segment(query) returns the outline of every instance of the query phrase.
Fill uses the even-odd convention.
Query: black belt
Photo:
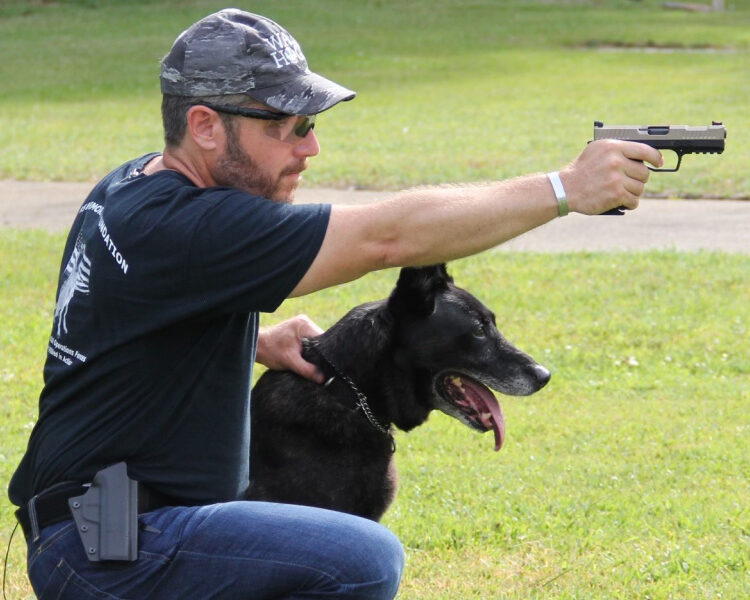
[[[59,484],[37,495],[24,505],[15,511],[15,515],[28,540],[33,530],[32,519],[36,519],[37,531],[47,526],[73,518],[68,503],[69,498],[81,495],[88,491],[89,486],[75,483]],[[138,512],[143,513],[167,506],[177,506],[185,503],[174,498],[160,493],[142,483],[138,482]]]

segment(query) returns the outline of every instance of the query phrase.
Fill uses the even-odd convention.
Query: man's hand
[[[256,361],[273,370],[290,370],[318,383],[324,383],[324,375],[312,364],[303,359],[301,355],[303,338],[315,337],[324,331],[305,315],[299,315],[268,328],[261,328],[259,332]]]
[[[619,206],[633,209],[637,207],[650,173],[644,162],[648,162],[655,167],[660,167],[663,163],[663,159],[659,151],[645,144],[606,139],[590,143],[574,162],[559,172],[567,193],[570,210],[589,215],[597,215]]]

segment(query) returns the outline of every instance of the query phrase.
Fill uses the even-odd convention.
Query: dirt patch
[[[616,41],[590,40],[583,43],[573,46],[574,48],[592,50],[603,52],[629,52],[652,53],[659,53],[726,54],[735,54],[739,52],[738,48],[717,46],[706,44],[684,44],[662,43],[653,41],[637,42],[639,43]]]

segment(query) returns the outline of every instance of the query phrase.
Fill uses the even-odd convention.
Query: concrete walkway
[[[500,246],[500,250],[535,251],[604,250],[616,251],[625,250],[670,249],[685,251],[708,249],[750,254],[750,201],[645,200],[637,210],[620,217],[587,217],[575,214],[549,223]],[[0,181],[0,227],[36,228],[60,232],[66,231],[83,201],[92,187],[91,183],[48,183]],[[380,200],[392,196],[392,192],[362,191],[302,188],[297,192],[297,202],[364,203]]]

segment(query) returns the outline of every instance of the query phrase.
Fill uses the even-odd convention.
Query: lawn
[[[750,28],[750,0],[729,1],[727,12],[711,14],[661,10],[661,1],[615,1],[314,0],[258,1],[251,8],[281,21],[300,40],[313,68],[359,91],[358,99],[321,117],[317,130],[324,150],[307,177],[309,184],[345,187],[390,188],[433,182],[482,180],[556,168],[571,160],[591,138],[594,119],[607,123],[703,125],[723,120],[729,132],[725,155],[688,156],[679,174],[654,176],[648,190],[651,195],[750,197],[748,116]],[[5,149],[0,160],[0,178],[43,180],[94,180],[133,155],[161,148],[158,78],[158,63],[178,33],[196,19],[224,5],[224,1],[88,0],[52,2],[5,0],[0,8],[0,145]]]
[[[535,254],[490,253],[451,264],[456,282],[470,289],[496,312],[501,331],[554,372],[551,383],[534,397],[503,399],[509,436],[501,452],[495,454],[491,437],[478,435],[443,414],[434,414],[425,426],[397,437],[401,492],[383,522],[401,537],[407,551],[408,564],[400,599],[508,598],[513,600],[595,598],[744,598],[750,593],[750,479],[750,373],[749,258],[741,255],[672,252]],[[35,417],[41,370],[54,303],[54,284],[63,237],[42,232],[0,231],[0,352],[6,358],[0,370],[2,390],[0,480],[7,482],[21,455]],[[356,282],[286,303],[267,323],[304,311],[326,327],[354,304],[385,296],[395,281],[395,271],[375,273]],[[9,579],[10,598],[25,598],[29,592],[23,573],[24,542],[16,536],[11,555]],[[0,502],[0,545],[4,546],[13,523],[10,504]]]

